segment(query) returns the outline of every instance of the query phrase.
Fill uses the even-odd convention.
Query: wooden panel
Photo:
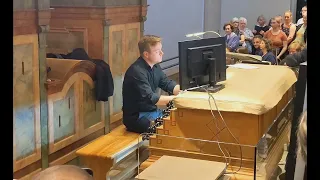
[[[80,112],[80,133],[81,137],[87,136],[88,135],[104,127],[105,125],[105,113],[104,102],[96,101],[95,96],[94,82],[92,80],[90,76],[83,74],[80,79],[82,83],[80,85],[80,101],[79,99],[81,111]]]
[[[192,138],[215,141],[219,140],[221,142],[228,142],[237,144],[225,126],[222,120],[217,112],[213,112],[216,119],[213,119],[210,111],[178,109],[178,110],[172,112],[171,119],[165,120],[162,134],[174,136]],[[258,116],[249,114],[230,112],[221,112],[225,122],[228,126],[230,130],[242,145],[250,145],[255,146],[260,138],[258,135]],[[180,150],[186,150],[192,152],[217,155],[221,156],[223,155],[216,143],[208,143],[197,141],[187,140],[169,137],[157,136],[155,141],[150,141],[150,146]],[[226,149],[234,157],[240,157],[240,149],[238,145],[224,145],[220,144],[221,148]],[[244,158],[250,159],[254,158],[254,147],[242,147],[242,154]],[[243,131],[244,127],[246,129],[250,129],[250,131]],[[194,124],[195,118],[197,120],[196,127]]]
[[[115,6],[134,5],[138,5],[141,3],[140,0],[110,0],[79,0],[73,1],[57,0],[53,0],[55,1],[51,1],[51,5],[56,6],[70,6],[74,7],[78,6],[79,7],[98,6],[103,6],[101,7],[108,6]]]
[[[49,154],[50,154],[68,145],[78,139],[79,133],[79,88],[80,84],[78,76],[78,72],[77,74],[72,75],[69,79],[65,84],[62,91],[48,96],[48,113],[49,135]]]
[[[110,99],[110,112],[111,118],[122,112],[122,85],[124,74],[124,62],[126,58],[125,47],[126,42],[125,39],[125,25],[113,25],[115,26],[110,26],[109,33],[109,63],[111,71],[113,76],[114,82],[114,90],[115,88],[114,94]]]
[[[14,10],[19,9],[34,9],[35,7],[35,0],[13,0],[13,8]]]
[[[53,121],[54,143],[56,143],[70,136],[75,134],[75,113],[74,115],[75,107],[75,89],[74,85],[72,85],[63,99],[60,99],[53,102]]]
[[[55,51],[66,51],[66,49],[60,48],[59,43],[63,46],[70,49],[70,48],[80,46],[74,44],[83,42],[85,48],[86,48],[88,55],[92,58],[99,59],[103,59],[103,25],[101,20],[77,20],[70,17],[68,18],[64,17],[64,18],[55,17],[57,16],[57,10],[52,11],[52,18],[50,21],[50,29],[60,29],[60,36],[65,28],[73,35],[69,35],[70,43],[64,43],[65,39],[59,37],[58,42],[56,39],[52,44],[52,37],[47,40],[47,44],[55,48],[59,48]],[[54,51],[54,49],[47,49],[50,51]],[[79,39],[83,37],[83,41]],[[51,45],[55,43],[55,46]],[[82,37],[81,33],[84,35]],[[65,33],[66,35],[66,30]]]
[[[36,11],[35,9],[31,9],[29,10],[19,10],[13,11],[13,30],[14,36],[32,34],[36,34],[37,32],[36,15]],[[23,2],[22,0],[21,2]]]
[[[88,29],[86,28],[51,28],[48,34],[47,35],[47,53],[57,53],[66,54],[72,52],[73,49],[78,48],[83,48],[85,49],[87,53],[89,53],[88,48]]]
[[[39,88],[38,46],[38,38],[36,34],[32,35],[28,35],[14,36],[13,40],[14,42],[13,78],[13,150],[13,154],[14,172],[25,167],[30,164],[40,159],[41,155],[40,144],[41,146],[40,135],[40,131]]]
[[[117,7],[110,7],[106,8],[106,18],[111,25],[126,24],[128,23],[139,22],[141,21],[141,17],[146,16],[147,10],[147,6],[119,6]]]
[[[141,56],[139,54],[138,43],[140,39],[140,23],[129,23],[131,24],[126,24],[126,50],[127,54],[125,62],[124,71],[125,73],[127,69],[133,62],[135,62],[137,58],[137,57]]]
[[[122,119],[122,86],[124,75],[127,69],[139,56],[139,51],[137,45],[140,38],[140,23],[129,23],[131,24],[116,25],[110,26],[109,33],[110,40],[109,43],[109,64],[113,75],[114,81],[114,85],[115,91],[113,96],[110,101],[111,106],[110,107],[110,112],[111,116],[110,119],[110,123],[113,123],[117,121]]]
[[[101,122],[101,111],[102,111],[101,107],[101,103],[95,100],[94,91],[95,89],[86,82],[83,82],[83,111],[84,127],[85,129],[89,128],[94,125],[100,122]]]
[[[19,179],[25,177],[42,168],[42,160],[39,160],[19,170],[14,172],[13,174],[13,178],[15,179]]]
[[[20,180],[32,180],[32,178],[36,175],[41,172],[42,169],[36,169],[38,170],[34,171],[31,173],[21,178],[18,179]]]
[[[95,139],[103,135],[104,135],[104,129],[102,128],[87,136],[82,138],[71,144],[49,155],[49,165],[51,166],[60,164],[64,164],[69,161],[69,160],[74,158],[73,154],[71,153],[76,149],[78,149],[83,146]]]
[[[138,5],[132,5],[128,6],[122,6],[96,7],[71,7],[51,6],[55,9],[51,13],[50,27],[53,29],[56,28],[65,29],[82,27],[80,28],[87,28],[88,38],[88,53],[91,58],[100,59],[104,59],[103,44],[103,30],[104,22],[108,25],[117,25],[129,23],[139,22],[141,21],[141,17],[146,16],[147,10],[147,6],[145,5],[142,6]],[[60,43],[63,43],[64,39],[60,39]],[[50,44],[50,41],[47,42]]]

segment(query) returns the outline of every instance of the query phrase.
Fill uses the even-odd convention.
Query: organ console
[[[287,135],[290,130],[290,120],[292,117],[292,101],[294,94],[294,84],[297,80],[294,72],[289,68],[282,66],[273,66],[255,65],[258,69],[248,69],[227,68],[227,79],[224,83],[226,88],[216,93],[212,94],[216,102],[211,101],[212,107],[209,106],[208,93],[202,92],[186,92],[178,95],[173,101],[169,103],[164,111],[163,116],[158,118],[155,122],[149,129],[149,133],[143,134],[143,140],[149,140],[149,158],[140,165],[141,172],[163,156],[172,156],[221,162],[225,162],[226,158],[222,153],[217,144],[211,143],[209,146],[209,141],[218,141],[218,133],[221,144],[223,151],[226,155],[229,163],[226,173],[236,173],[230,179],[252,179],[259,176],[259,179],[270,179],[272,175],[276,170],[284,151],[284,144],[288,143]],[[262,156],[258,149],[259,144],[267,147],[266,154]],[[229,128],[239,143],[237,143],[228,130]],[[273,138],[269,140],[269,132]],[[262,137],[268,137],[263,142]],[[191,142],[191,139],[199,140]],[[267,144],[260,143],[267,142]]]

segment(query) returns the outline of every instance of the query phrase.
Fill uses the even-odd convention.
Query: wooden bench
[[[140,135],[139,134],[126,131],[125,125],[121,125],[109,133],[95,140],[77,151],[76,153],[80,158],[82,163],[88,167],[93,170],[93,176],[95,180],[106,180],[107,173],[109,172],[111,168],[118,164],[118,163],[129,155],[135,152],[143,143]]]

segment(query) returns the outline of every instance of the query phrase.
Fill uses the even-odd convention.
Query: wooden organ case
[[[122,119],[122,96],[121,92],[124,73],[130,64],[139,56],[137,44],[143,31],[146,18],[147,4],[146,0],[113,1],[109,0],[88,1],[82,0],[77,1],[57,0],[46,1],[42,0],[34,0],[22,1],[14,0],[14,52],[13,67],[14,75],[13,80],[14,84],[13,95],[14,108],[13,117],[13,137],[14,141],[13,150],[14,178],[21,179],[30,179],[33,175],[50,166],[61,164],[80,164],[75,152],[79,148],[104,134],[109,133],[110,129],[110,123],[117,122]],[[109,102],[99,102],[95,100],[93,79],[95,72],[95,65],[88,61],[46,58],[46,53],[59,53],[66,54],[76,48],[84,48],[91,58],[103,60],[109,64],[113,75],[115,88],[113,96],[109,98]],[[51,67],[51,71],[47,74],[47,67]]]

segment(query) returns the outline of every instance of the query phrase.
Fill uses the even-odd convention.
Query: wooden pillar
[[[37,14],[38,36],[38,41],[39,49],[38,54],[39,60],[39,74],[40,102],[40,116],[41,138],[41,160],[43,169],[48,167],[48,114],[47,95],[47,91],[44,85],[47,80],[46,55],[46,51],[47,43],[46,39],[49,29],[49,25],[51,16],[50,7],[50,0],[36,0]]]
[[[43,98],[46,92],[43,92],[43,83],[46,79],[45,60],[45,52],[42,50],[45,45],[45,34],[43,34],[50,19],[49,4],[49,0],[24,0],[26,1],[13,0],[14,7],[13,11],[14,17],[14,34],[13,38],[14,46],[13,56],[14,54],[13,67],[14,72],[13,79],[14,85],[13,100],[14,104],[13,111],[13,122],[14,126],[13,133],[13,162],[14,166],[13,173],[14,178],[23,180],[31,178],[35,174],[39,172],[42,168],[46,166],[46,153],[43,149],[42,143],[46,143],[47,139],[45,135],[46,129],[40,126],[47,121],[46,110],[46,100]]]
[[[108,57],[109,51],[109,29],[110,23],[107,21],[103,21],[103,47],[104,57],[104,61],[109,64],[109,55]],[[105,134],[109,133],[110,131],[110,99],[110,97],[108,102],[105,102]]]

